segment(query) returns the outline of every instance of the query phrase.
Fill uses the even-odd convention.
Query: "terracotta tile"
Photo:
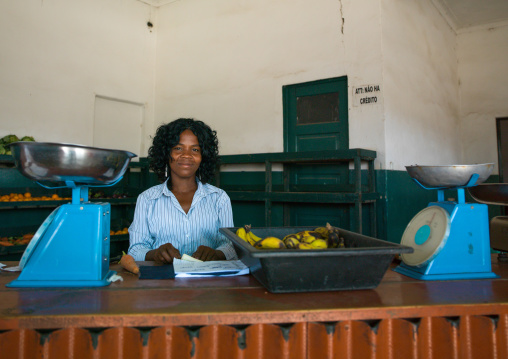
[[[287,325],[263,324],[251,325],[245,329],[245,346],[243,359],[254,359],[261,358],[266,359],[305,358],[306,353],[305,334],[306,330],[304,322],[299,324]]]
[[[147,357],[157,359],[182,359],[191,358],[191,354],[193,346],[188,333],[184,327],[159,327],[151,330],[147,344],[148,350]]]
[[[97,350],[98,358],[111,358],[138,359],[142,358],[143,351],[142,350],[142,342],[139,330],[132,328],[109,328],[98,334]]]
[[[18,329],[0,333],[0,359],[35,359],[42,358],[42,352],[40,344],[40,338],[38,334],[35,330],[25,329]]]
[[[387,319],[381,321],[377,329],[376,352],[376,359],[416,358],[416,345],[415,341],[416,331],[416,326],[412,322],[402,319]]]
[[[343,321],[336,323],[309,323],[309,354],[308,358],[337,358],[354,359],[352,358],[364,359],[373,358],[375,351],[376,335],[370,324],[364,321]]]
[[[467,359],[478,358],[484,359],[491,358],[495,358],[494,353],[496,344],[494,332],[495,326],[494,320],[492,318],[484,316],[462,316],[460,323],[460,344],[459,349],[461,358]]]
[[[435,317],[437,318],[429,317],[425,318],[422,318],[418,328],[417,336],[418,354],[418,358],[439,359],[443,358],[452,359],[458,359],[458,331],[453,323],[445,318]]]
[[[67,329],[63,329],[51,332],[49,335],[48,341],[43,344],[44,351],[48,353],[49,358],[93,358],[94,354],[94,348],[93,348],[90,334],[88,330],[79,328],[71,328]]]
[[[508,358],[508,314],[504,314],[499,316],[496,332],[496,340],[497,358]]]

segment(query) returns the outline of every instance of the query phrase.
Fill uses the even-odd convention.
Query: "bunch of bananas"
[[[282,240],[274,236],[270,236],[263,238],[257,236],[252,232],[250,224],[238,229],[236,235],[254,247],[260,249],[316,249],[339,248],[344,248],[344,239],[339,236],[339,231],[328,223],[327,223],[326,227],[319,227],[314,230],[309,230],[287,235]]]
[[[266,238],[261,238],[255,235],[251,230],[251,225],[246,225],[243,227],[241,227],[237,230],[236,235],[254,247],[260,249],[279,249],[286,248],[284,244],[281,239],[272,236],[264,237]]]

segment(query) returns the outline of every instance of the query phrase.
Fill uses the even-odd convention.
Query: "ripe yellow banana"
[[[243,240],[247,242],[248,242],[247,238],[247,234],[244,227],[240,227],[236,232],[236,235],[242,239]]]
[[[302,250],[313,249],[310,244],[306,243],[299,243],[299,244],[297,248]]]
[[[316,240],[317,240],[317,238],[311,235],[304,235],[302,239],[299,241],[302,243],[307,243],[309,244]]]
[[[286,235],[283,239],[284,242],[287,238],[294,238],[298,240],[297,235],[295,234],[288,234],[290,235]]]
[[[259,240],[260,242],[261,238],[256,236],[251,232],[247,232],[249,233],[246,233],[247,240],[253,247]]]
[[[328,248],[327,243],[328,242],[324,239],[317,239],[312,242],[308,244],[314,249],[324,249]]]
[[[262,239],[254,244],[254,247],[260,249],[280,249],[285,248],[285,246],[282,240],[278,238],[270,236]]]
[[[284,237],[283,241],[287,249],[293,249],[297,248],[300,243],[296,238],[295,236],[291,235]]]
[[[245,230],[248,235],[250,235],[253,240],[257,242],[258,241],[262,239],[254,234],[251,229],[252,228],[251,225],[245,225]]]
[[[311,236],[315,238],[316,239],[321,239],[324,237],[321,234],[315,231],[314,231],[306,230],[308,231],[304,231],[297,233],[297,234],[303,237],[306,237]]]

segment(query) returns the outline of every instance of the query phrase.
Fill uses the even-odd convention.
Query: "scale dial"
[[[424,264],[434,258],[444,246],[449,236],[451,223],[449,214],[446,210],[438,206],[429,206],[421,211],[411,220],[403,234],[401,244],[409,246],[414,249],[414,253],[405,253],[401,254],[402,261],[406,264],[412,266],[416,266]]]

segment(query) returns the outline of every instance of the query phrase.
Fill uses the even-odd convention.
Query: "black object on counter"
[[[139,279],[175,279],[175,274],[174,269],[172,264],[168,265],[150,266],[139,266],[140,272]]]

